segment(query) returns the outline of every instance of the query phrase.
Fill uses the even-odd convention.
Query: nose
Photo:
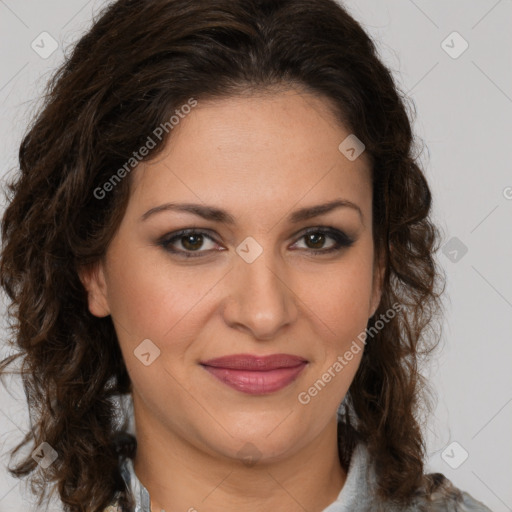
[[[224,320],[230,327],[246,331],[254,338],[260,340],[266,340],[275,339],[283,329],[292,324],[297,319],[297,308],[296,297],[291,288],[286,282],[286,274],[271,261],[271,251],[265,251],[251,264],[238,257],[234,264],[235,268],[229,274],[229,293],[223,309]]]

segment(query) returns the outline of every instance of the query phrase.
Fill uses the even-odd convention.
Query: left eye
[[[159,243],[164,249],[179,256],[188,257],[196,257],[215,249],[215,247],[206,250],[202,250],[205,240],[209,241],[216,245],[214,238],[205,232],[192,229],[186,229],[173,234],[169,237],[162,239]],[[313,228],[302,234],[298,240],[304,239],[307,246],[304,250],[315,255],[321,255],[344,249],[351,246],[355,241],[341,231],[331,228]],[[335,242],[326,250],[323,246],[329,238]],[[183,249],[175,247],[179,242]]]
[[[323,254],[339,250],[344,247],[348,247],[353,244],[353,240],[349,238],[346,234],[340,231],[331,229],[323,229],[315,228],[310,230],[302,235],[299,240],[304,239],[306,244],[310,244],[314,247],[305,247],[308,252]],[[318,250],[321,249],[319,245],[323,246],[325,242],[329,238],[335,242],[328,249]]]

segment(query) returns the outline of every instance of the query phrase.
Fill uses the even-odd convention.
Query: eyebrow
[[[141,216],[140,221],[144,221],[155,214],[166,211],[188,212],[208,220],[230,225],[234,225],[236,221],[232,215],[226,211],[215,207],[192,203],[166,203],[150,209]],[[339,208],[349,208],[355,210],[363,222],[363,215],[359,206],[350,201],[342,199],[338,199],[327,203],[299,209],[289,215],[288,220],[290,223],[294,224],[328,213]]]

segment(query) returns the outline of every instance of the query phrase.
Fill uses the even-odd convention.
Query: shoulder
[[[371,459],[365,445],[359,445],[349,472],[358,473],[358,477],[353,477],[352,487],[358,489],[354,493],[358,499],[354,501],[355,510],[368,510],[375,512],[492,512],[485,504],[477,500],[469,493],[458,488],[444,475],[440,473],[430,473],[423,476],[420,487],[415,492],[408,506],[384,501],[377,499],[377,482],[375,466],[371,463]]]
[[[424,476],[422,487],[416,493],[415,499],[414,503],[418,512],[426,511],[431,512],[492,512],[488,507],[481,502],[477,500],[467,492],[460,489],[453,484],[447,477],[440,473],[432,473]]]

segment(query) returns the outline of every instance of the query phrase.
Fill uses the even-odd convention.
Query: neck
[[[337,425],[335,417],[320,434],[301,450],[288,457],[272,462],[258,461],[254,465],[244,464],[238,460],[208,452],[192,444],[177,433],[167,429],[161,424],[135,412],[137,431],[137,450],[134,462],[135,474],[150,493],[152,512],[183,510],[193,512],[206,509],[210,512],[227,512],[243,510],[266,511],[270,509],[285,510],[289,512],[321,512],[336,499],[346,479],[346,472],[339,461],[337,445]]]

